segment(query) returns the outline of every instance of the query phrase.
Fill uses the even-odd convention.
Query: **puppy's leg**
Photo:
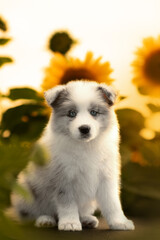
[[[45,228],[54,227],[56,224],[56,222],[54,218],[50,216],[46,215],[41,215],[43,216],[39,216],[36,220],[35,225],[37,227],[47,227]]]
[[[96,208],[95,204],[91,202],[89,202],[80,207],[79,212],[80,210],[80,220],[82,224],[83,227],[86,228],[97,228],[99,223],[98,219],[94,216],[91,215],[94,213],[94,212]]]
[[[121,207],[121,205],[119,197],[119,188],[117,179],[113,178],[107,178],[106,176],[102,176],[102,178],[100,182],[97,194],[97,200],[99,204],[103,215],[106,219],[110,229],[121,230],[134,230],[134,225],[132,221],[127,219],[125,216]]]
[[[94,216],[90,215],[85,215],[80,218],[80,219],[82,223],[82,226],[85,228],[97,228],[99,223],[98,219]]]
[[[76,204],[72,190],[70,186],[65,186],[65,188],[60,190],[59,191],[57,199],[57,206],[59,222],[58,223],[58,228],[59,230],[70,231],[81,231],[82,229],[82,227],[79,219],[78,208],[77,204]]]

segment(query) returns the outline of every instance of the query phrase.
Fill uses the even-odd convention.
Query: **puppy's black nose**
[[[90,131],[90,127],[87,125],[83,125],[80,127],[79,128],[80,133],[84,134],[85,135],[89,133]]]

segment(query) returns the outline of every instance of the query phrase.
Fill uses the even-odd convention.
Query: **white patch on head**
[[[98,85],[96,82],[84,81],[72,81],[67,84],[67,88],[70,93],[71,97],[75,103],[80,106],[83,106],[88,104],[89,106],[90,101],[94,99],[95,101],[95,88],[99,86]]]

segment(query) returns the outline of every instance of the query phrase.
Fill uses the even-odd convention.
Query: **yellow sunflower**
[[[43,81],[41,86],[43,90],[46,90],[55,86],[59,84],[65,84],[70,81],[73,80],[79,80],[83,79],[95,81],[100,82],[98,83],[104,82],[108,84],[109,85],[111,84],[113,80],[109,76],[112,71],[113,71],[110,67],[110,66],[109,62],[100,63],[101,57],[100,58],[96,59],[93,58],[93,54],[92,52],[88,52],[83,62],[80,59],[76,58],[69,57],[69,58],[64,57],[63,55],[59,53],[55,53],[53,58],[52,58],[50,62],[50,66],[45,69],[45,77]]]
[[[132,62],[134,76],[133,81],[133,83],[137,86],[139,90],[142,94],[146,94],[157,97],[160,97],[160,36],[156,39],[150,37],[143,40],[143,46],[136,51],[138,52],[135,53],[137,57],[133,63]]]

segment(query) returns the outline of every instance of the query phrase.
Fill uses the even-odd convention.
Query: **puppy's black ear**
[[[67,94],[65,94],[66,90],[66,89],[64,85],[60,85],[58,86],[57,86],[46,91],[44,93],[45,98],[48,104],[49,105],[54,108],[55,107],[60,104],[60,102],[64,101],[63,100],[63,96]]]
[[[99,84],[98,91],[100,91],[103,98],[106,103],[108,103],[109,106],[112,106],[115,102],[117,98],[118,94],[118,93],[113,87],[109,86],[105,85],[107,84],[101,83],[103,84]]]

